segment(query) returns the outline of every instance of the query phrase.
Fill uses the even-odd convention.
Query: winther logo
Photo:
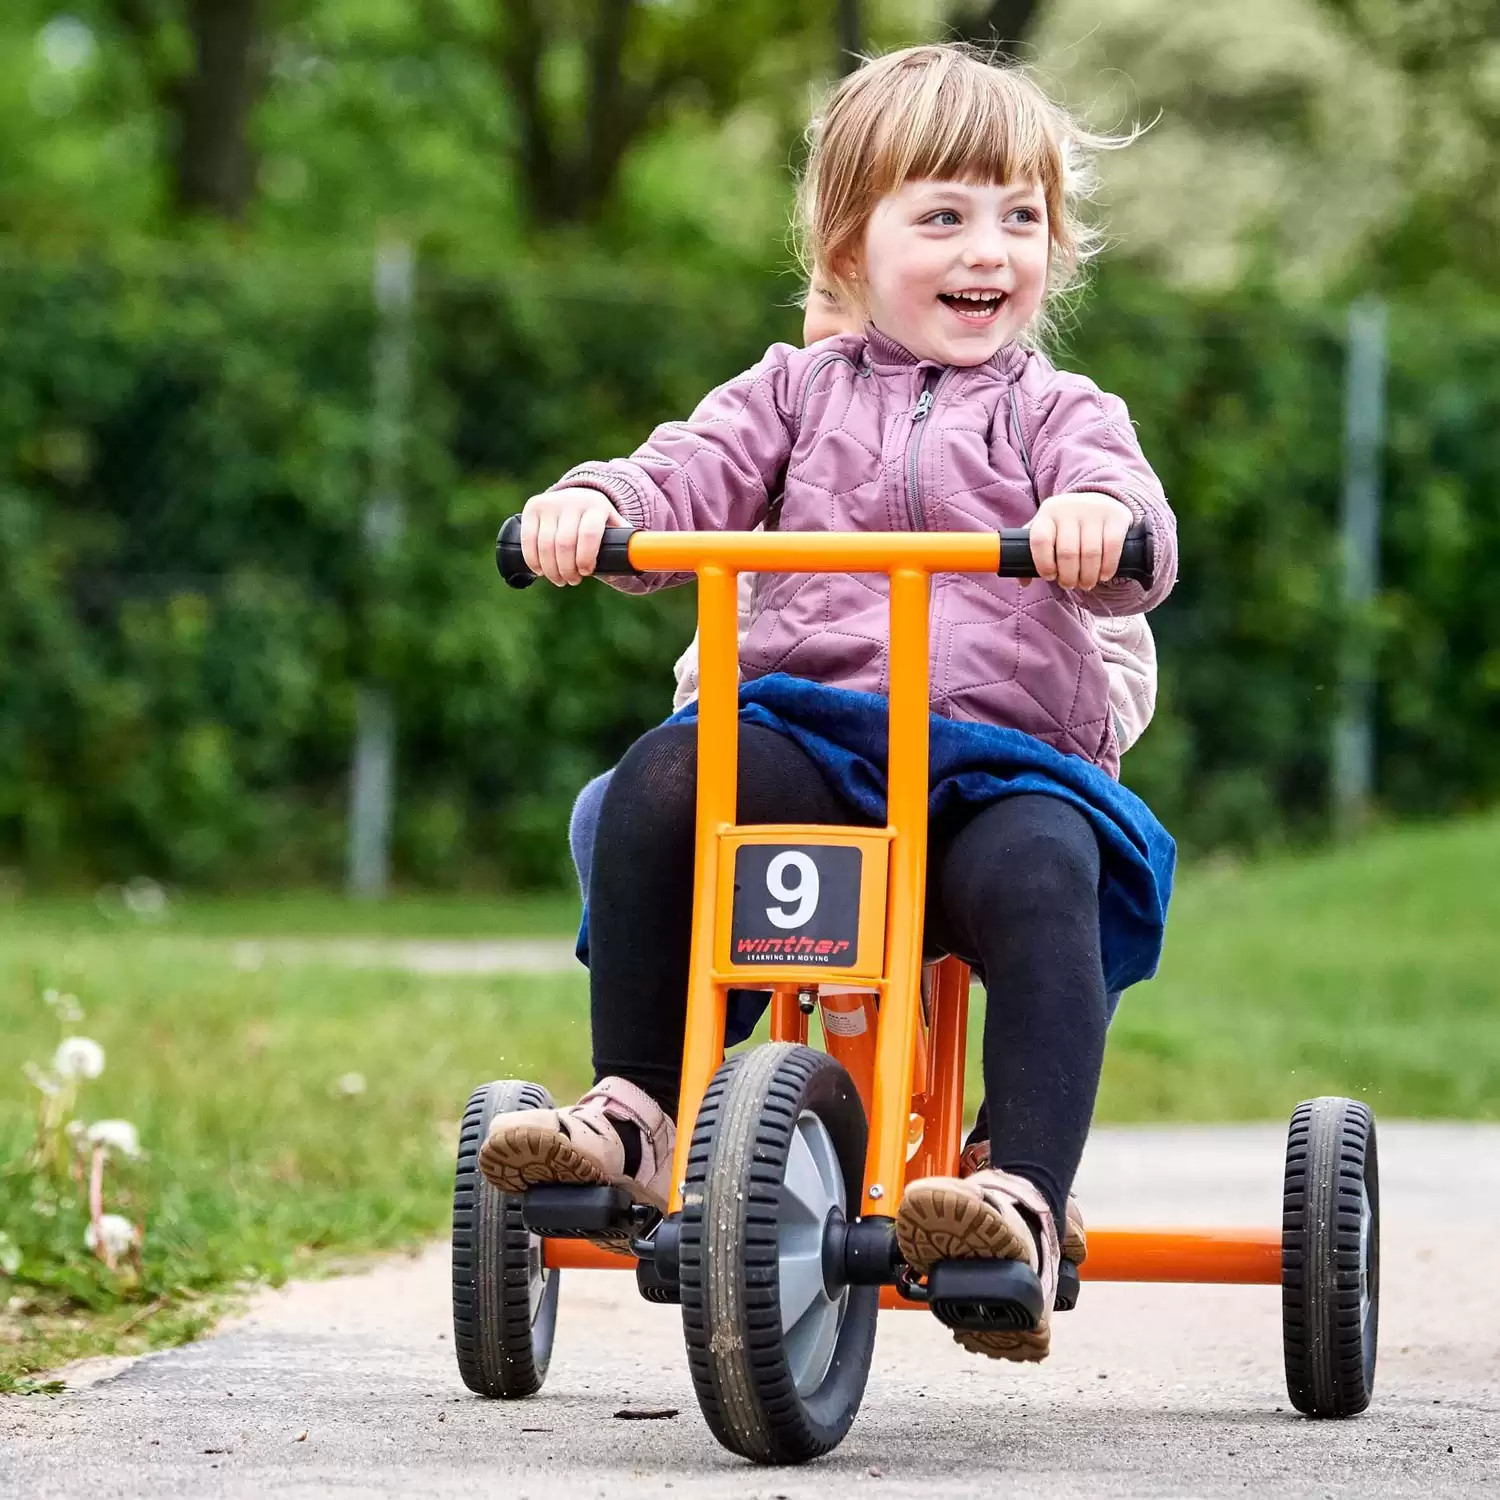
[[[800,956],[812,956],[830,959],[850,949],[850,943],[842,940],[816,939],[803,936],[782,938],[739,938],[735,945],[735,957],[740,960],[775,957]]]

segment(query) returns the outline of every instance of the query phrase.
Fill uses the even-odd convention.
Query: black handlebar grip
[[[496,566],[503,580],[512,588],[523,589],[535,582],[538,576],[526,564],[521,545],[521,516],[513,515],[503,523],[496,540]],[[628,551],[629,541],[634,532],[631,528],[609,528],[603,534],[595,570],[596,575],[638,575],[640,571],[630,563]]]
[[[641,571],[631,563],[628,550],[630,540],[634,533],[631,527],[619,528],[607,528],[603,534],[595,568],[595,574],[616,576],[625,575],[640,576]]]
[[[502,525],[497,538],[495,552],[497,570],[506,584],[515,589],[527,588],[536,581],[537,576],[525,562],[521,544],[521,516],[517,514],[508,518]]]
[[[1144,525],[1132,525],[1127,534],[1114,579],[1137,582],[1150,589],[1154,576],[1154,552],[1150,530]],[[1028,528],[1008,528],[1000,531],[1001,549],[999,577],[1034,579],[1037,575],[1031,552]]]

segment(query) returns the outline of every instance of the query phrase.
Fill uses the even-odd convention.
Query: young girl
[[[762,521],[779,482],[783,530],[985,530],[1028,524],[1039,583],[963,574],[934,577],[931,610],[933,739],[980,756],[1022,740],[1056,785],[985,801],[935,786],[926,928],[930,942],[975,964],[988,988],[983,1057],[992,1165],[965,1177],[910,1183],[896,1216],[900,1250],[919,1273],[939,1259],[988,1256],[1025,1260],[1054,1301],[1064,1206],[1091,1121],[1109,1012],[1106,987],[1149,974],[1155,951],[1126,973],[1109,954],[1100,916],[1122,845],[1094,810],[1129,796],[1113,784],[1119,757],[1104,664],[1086,617],[1137,614],[1161,602],[1176,577],[1175,521],[1119,399],[1053,367],[1029,341],[1089,244],[1072,199],[1081,148],[1096,144],[1024,76],[949,46],[922,46],[871,62],[838,86],[815,137],[804,204],[810,249],[840,298],[864,314],[863,330],[799,350],[775,345],[753,369],[710,394],[688,422],[663,425],[630,459],[581,465],[526,506],[522,542],[529,565],[559,585],[591,572],[605,527],[748,530]],[[604,798],[589,890],[594,1087],[571,1109],[497,1116],[480,1155],[486,1178],[512,1193],[536,1182],[620,1182],[642,1201],[665,1207],[675,1135],[692,903],[696,731],[672,722],[646,733],[621,760]],[[741,659],[747,695],[791,673],[862,704],[887,686],[888,593],[882,575],[761,575]],[[740,728],[739,822],[857,823],[871,818],[795,736],[747,722]],[[1041,1359],[1051,1344],[1048,1318],[1032,1333],[957,1333],[964,1346],[1004,1358]],[[1132,522],[1152,531],[1156,578],[1149,590],[1113,577]],[[636,592],[680,580],[651,576],[616,581]]]
[[[1121,756],[1139,739],[1154,713],[1157,679],[1154,642],[1145,615],[1089,616],[1087,622],[1099,647],[1106,671],[1109,703]],[[614,773],[612,769],[590,780],[579,793],[570,817],[569,842],[582,897],[587,901],[598,820],[605,793]],[[804,346],[845,333],[858,333],[864,322],[841,301],[815,266],[805,300],[802,339]],[[696,634],[674,665],[673,711],[679,711],[696,700],[698,689],[698,639]],[[967,1176],[989,1166],[990,1147],[987,1111],[983,1102],[960,1157],[960,1176]],[[1083,1215],[1075,1198],[1069,1194],[1062,1254],[1078,1266],[1086,1259],[1087,1245]],[[740,1040],[754,1026],[750,1016],[763,1011],[767,996],[758,993],[730,996],[730,1043]],[[754,610],[754,574],[744,573],[738,580],[739,638],[742,647]],[[1111,1009],[1119,997],[1110,996]]]

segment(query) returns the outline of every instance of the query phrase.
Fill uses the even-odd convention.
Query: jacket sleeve
[[[694,531],[751,530],[765,518],[769,497],[788,459],[793,438],[791,345],[773,345],[752,369],[709,393],[687,421],[664,423],[629,458],[580,464],[550,488],[592,487],[605,494],[630,526],[640,529]],[[642,592],[688,580],[692,575],[652,575],[645,578],[612,578],[607,581],[630,592]]]
[[[1128,506],[1136,523],[1144,522],[1151,531],[1154,554],[1154,581],[1149,590],[1134,582],[1115,580],[1089,591],[1077,590],[1073,595],[1084,610],[1101,615],[1138,614],[1156,607],[1170,593],[1177,575],[1177,524],[1160,482],[1144,456],[1124,403],[1082,376],[1058,376],[1037,407],[1043,418],[1031,438],[1031,455],[1038,501],[1057,495],[1079,491],[1105,494]]]
[[[1119,755],[1123,756],[1139,739],[1153,717],[1157,693],[1157,663],[1153,636],[1145,615],[1093,616],[1090,620],[1091,631],[1103,658],[1107,674],[1109,703],[1114,716]]]

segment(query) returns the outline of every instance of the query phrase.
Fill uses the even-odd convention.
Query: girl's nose
[[[964,246],[964,263],[971,268],[991,267],[1004,265],[1009,254],[1003,229],[998,226],[975,227]]]

